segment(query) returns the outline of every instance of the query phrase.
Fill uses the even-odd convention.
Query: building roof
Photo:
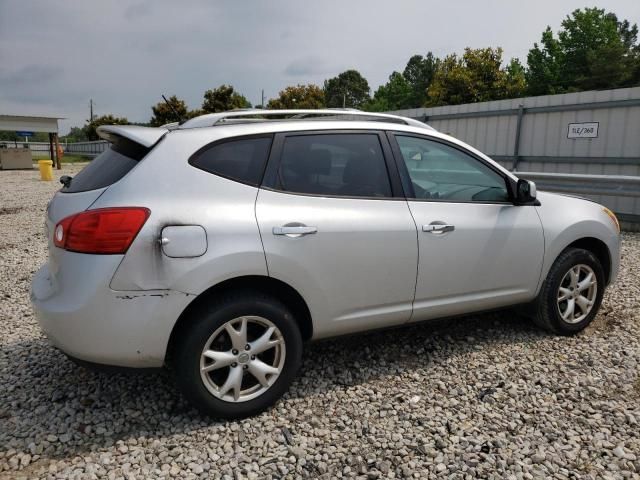
[[[35,132],[58,133],[58,120],[66,118],[65,117],[53,116],[19,115],[0,114],[0,131],[22,131]]]

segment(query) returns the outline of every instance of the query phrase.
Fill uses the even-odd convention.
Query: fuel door
[[[167,226],[162,229],[159,241],[164,255],[173,258],[190,258],[202,256],[207,250],[207,238],[205,229],[199,225],[179,225],[175,226]]]

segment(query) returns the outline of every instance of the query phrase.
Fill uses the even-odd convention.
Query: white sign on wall
[[[599,122],[585,122],[583,123],[569,123],[568,128],[567,138],[571,139],[588,138],[597,138],[598,134]]]

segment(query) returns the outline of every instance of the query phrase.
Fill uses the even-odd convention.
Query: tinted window
[[[286,191],[331,196],[370,197],[391,197],[391,190],[383,154],[378,136],[374,134],[328,134],[324,135],[306,135],[285,137],[278,175],[279,188]]]
[[[195,154],[190,163],[194,166],[211,173],[244,183],[258,186],[260,184],[272,141],[271,137],[254,137],[228,141],[215,144]]]
[[[406,166],[414,189],[414,198],[449,201],[472,202],[504,202],[509,200],[504,178],[496,172],[475,158],[453,147],[426,139],[404,136],[396,136]]]
[[[67,193],[73,193],[97,189],[106,187],[118,181],[127,173],[148,153],[148,149],[126,139],[120,139],[93,160],[73,178],[69,187],[63,187],[60,192]]]

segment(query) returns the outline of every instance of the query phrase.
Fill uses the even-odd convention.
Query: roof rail
[[[414,119],[390,114],[369,112],[349,108],[339,109],[291,109],[281,110],[259,109],[240,109],[217,113],[207,114],[190,119],[177,128],[182,129],[209,127],[229,123],[241,123],[243,119],[248,121],[291,120],[305,120],[322,118],[331,119],[347,120],[372,121],[385,121],[418,127],[433,130],[429,125]],[[239,120],[232,122],[228,120]]]

